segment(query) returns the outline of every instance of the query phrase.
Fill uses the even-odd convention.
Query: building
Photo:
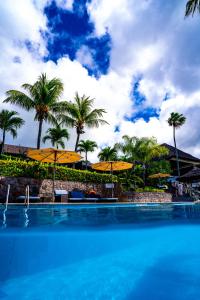
[[[17,156],[25,157],[26,155],[27,150],[30,149],[35,149],[37,148],[33,148],[22,146],[13,145],[5,144],[4,147],[4,154],[10,155]]]
[[[195,157],[190,154],[183,151],[179,149],[176,150],[178,150],[178,154],[180,169],[180,174],[182,175],[188,172],[195,166],[200,166],[200,159]],[[177,171],[176,154],[175,147],[172,146],[168,144],[165,143],[161,145],[164,146],[169,150],[169,155],[165,158],[170,162],[173,173],[172,175],[178,176],[177,175]]]

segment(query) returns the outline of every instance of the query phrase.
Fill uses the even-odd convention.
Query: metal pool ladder
[[[6,201],[5,203],[6,209],[7,210],[8,203],[9,199],[10,191],[10,184],[8,184],[7,187]]]
[[[23,203],[27,205],[28,208],[29,206],[29,204],[30,200],[29,202],[30,194],[30,190],[29,185],[27,185],[25,191],[25,203]]]
[[[7,187],[6,200],[5,205],[5,209],[3,211],[3,224],[2,225],[4,229],[7,225],[6,214],[6,213],[8,205],[9,198],[10,192],[10,184],[8,184]]]

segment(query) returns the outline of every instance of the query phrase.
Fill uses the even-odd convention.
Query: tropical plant
[[[94,152],[95,148],[97,148],[98,147],[95,141],[87,140],[81,140],[79,144],[78,145],[78,151],[80,152],[84,152],[85,154],[85,156],[86,170],[88,166],[88,152]]]
[[[143,166],[143,180],[145,184],[146,178],[146,171],[147,167],[152,160],[158,158],[160,158],[167,155],[169,152],[169,150],[165,147],[158,144],[156,139],[153,137],[150,138],[144,137],[140,139],[139,138],[136,144],[135,155],[136,158],[138,162],[141,162]]]
[[[23,177],[41,179],[52,179],[53,177],[52,169],[52,165],[35,161],[31,161],[27,162],[28,161],[12,160],[0,160],[0,176]],[[114,175],[97,173],[95,172],[77,170],[63,166],[56,166],[56,170],[55,177],[58,180],[69,181],[86,182],[101,183],[114,182],[118,182],[118,177]]]
[[[179,163],[178,152],[176,142],[176,129],[180,128],[185,122],[186,120],[185,116],[176,112],[172,112],[170,116],[167,121],[169,125],[173,127],[173,135],[175,151],[176,155],[177,169],[178,176],[180,176],[180,168]]]
[[[104,148],[99,152],[98,157],[100,161],[116,161],[117,159],[117,149],[114,147],[109,147],[109,146]]]
[[[102,119],[103,115],[103,114],[107,112],[103,109],[92,109],[94,101],[94,99],[89,99],[91,98],[84,95],[81,97],[76,93],[74,102],[67,102],[63,107],[63,113],[59,114],[59,118],[63,123],[64,124],[68,126],[73,127],[76,129],[77,136],[75,146],[75,151],[77,151],[80,137],[80,135],[84,133],[84,127],[86,126],[89,128],[99,127],[99,125],[108,124],[105,120]]]
[[[56,78],[49,80],[45,74],[41,74],[38,79],[33,85],[25,83],[21,86],[27,93],[22,92],[17,90],[11,90],[7,91],[7,97],[3,102],[15,104],[27,111],[31,111],[31,110],[35,111],[35,116],[34,120],[39,122],[38,134],[37,141],[37,148],[40,149],[42,130],[43,122],[47,121],[50,123],[54,123],[54,118],[52,113],[60,111],[62,106],[62,103],[58,101],[63,91],[63,84],[60,79]]]
[[[191,15],[192,15],[192,17],[197,10],[200,14],[200,0],[188,0],[187,5],[186,3],[185,15],[186,17]]]
[[[2,130],[3,134],[2,140],[0,148],[0,152],[2,155],[5,142],[6,132],[9,132],[13,137],[13,138],[17,137],[17,129],[18,129],[25,123],[23,119],[19,117],[19,114],[15,111],[11,111],[3,109],[0,113],[0,129]]]
[[[122,184],[122,188],[126,191],[133,191],[140,186],[144,184],[143,180],[138,176],[135,173],[133,168],[132,170],[128,170],[124,172],[123,172],[118,176],[119,178],[120,183]]]
[[[49,140],[51,142],[52,146],[57,148],[58,149],[60,145],[63,149],[65,148],[65,144],[63,140],[64,139],[69,139],[69,134],[67,130],[68,129],[61,128],[61,125],[59,124],[55,124],[57,125],[53,128],[49,128],[46,133],[48,134],[43,137],[43,143],[44,143]]]
[[[137,147],[136,146],[136,145],[139,140],[139,138],[135,137],[130,137],[127,135],[125,135],[122,137],[123,141],[124,142],[116,143],[114,147],[119,151],[123,154],[122,155],[121,159],[127,161],[134,162],[136,159],[136,155],[135,151]]]

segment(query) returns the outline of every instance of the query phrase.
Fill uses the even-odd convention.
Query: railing
[[[8,184],[7,189],[6,197],[5,208],[3,211],[3,224],[2,225],[4,228],[8,226],[7,225],[6,214],[9,200],[10,190],[10,184]]]
[[[30,192],[29,194],[30,190],[29,185],[26,186],[25,195],[25,203],[23,203],[27,205],[28,208],[29,206],[29,201],[30,203],[29,198]]]
[[[9,201],[10,189],[10,184],[8,184],[7,189],[6,200],[5,205],[7,210],[8,203]]]

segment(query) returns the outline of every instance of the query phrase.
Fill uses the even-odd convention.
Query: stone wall
[[[52,180],[49,179],[41,180],[31,178],[15,177],[0,177],[0,198],[3,199],[6,197],[7,185],[10,184],[10,197],[11,201],[15,201],[16,197],[20,195],[25,195],[25,189],[28,184],[30,188],[30,195],[38,195],[41,197],[51,197],[52,193]],[[63,181],[55,180],[55,189],[63,189],[68,191],[72,191],[75,187],[82,190],[87,190],[94,189],[103,197],[111,197],[111,190],[105,188],[105,184],[82,183],[80,182]],[[119,185],[115,183],[114,194],[115,197],[121,195],[121,190]]]
[[[121,197],[122,197],[122,201],[127,202],[137,202],[141,203],[154,202],[172,202],[172,194],[164,192],[126,192],[128,193],[123,193]]]

